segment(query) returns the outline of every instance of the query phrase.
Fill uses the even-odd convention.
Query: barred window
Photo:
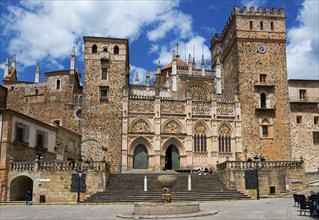
[[[42,130],[37,130],[36,133],[36,144],[35,148],[40,149],[48,148],[48,137],[47,132],[41,131]]]
[[[29,126],[26,125],[22,123],[18,122],[16,122],[15,131],[15,141],[18,142],[23,143],[27,143],[28,145],[29,141]]]

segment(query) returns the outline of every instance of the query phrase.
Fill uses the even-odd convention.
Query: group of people
[[[209,170],[207,167],[202,167],[200,168],[199,168],[197,172],[199,176],[200,175],[209,175],[207,174],[212,173],[211,166]]]

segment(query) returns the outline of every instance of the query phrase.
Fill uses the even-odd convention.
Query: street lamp
[[[80,203],[80,192],[81,182],[82,172],[84,171],[76,170],[78,175],[78,190],[77,203]]]
[[[259,191],[259,172],[263,167],[263,163],[265,160],[266,159],[262,156],[260,159],[257,155],[254,158],[255,162],[256,160],[255,166],[252,166],[252,162],[253,160],[249,157],[246,161],[250,163],[250,168],[254,170],[255,170],[256,179],[257,191],[257,200],[261,199],[260,198]]]

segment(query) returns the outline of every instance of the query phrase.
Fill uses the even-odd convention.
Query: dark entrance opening
[[[133,169],[147,169],[148,167],[148,155],[147,150],[144,145],[139,145],[135,148],[134,152],[133,165]]]
[[[180,167],[180,159],[178,150],[174,145],[170,145],[167,149],[166,151],[165,158],[165,169],[168,170],[172,170],[179,169]]]
[[[17,177],[13,180],[12,181],[10,187],[10,200],[13,201],[25,201],[26,197],[26,193],[29,189],[30,190],[32,194],[33,190],[33,180],[30,178],[26,176],[20,176],[18,177]]]

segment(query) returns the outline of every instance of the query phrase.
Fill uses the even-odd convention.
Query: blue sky
[[[39,62],[41,73],[40,81],[44,81],[44,72],[70,68],[70,55],[73,45],[76,51],[76,64],[83,76],[83,36],[117,37],[129,39],[130,47],[131,82],[133,82],[135,74],[139,74],[140,81],[145,81],[146,70],[155,71],[159,59],[163,66],[170,62],[177,42],[179,43],[179,53],[184,60],[186,54],[193,54],[199,67],[201,57],[204,53],[207,68],[210,64],[210,40],[215,33],[221,33],[232,11],[235,6],[285,8],[287,19],[287,55],[288,77],[292,79],[319,79],[318,62],[319,50],[318,46],[319,36],[318,26],[319,18],[318,12],[319,0],[222,0],[154,1],[126,1],[85,1],[81,0],[63,1],[36,0],[28,1],[11,1],[5,0],[0,2],[1,19],[0,24],[1,41],[0,78],[3,79],[5,58],[8,57],[11,64],[13,54],[16,54],[18,79],[24,81],[34,81],[36,65]]]

